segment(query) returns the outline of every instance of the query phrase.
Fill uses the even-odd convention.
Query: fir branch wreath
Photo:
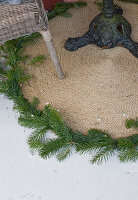
[[[109,134],[104,131],[96,129],[90,129],[87,135],[84,135],[81,133],[68,127],[66,123],[63,119],[59,112],[57,111],[49,105],[45,106],[43,110],[38,110],[37,107],[39,100],[35,97],[32,102],[30,102],[24,98],[21,88],[21,85],[25,82],[31,77],[25,74],[20,65],[27,57],[22,54],[24,46],[32,42],[35,42],[40,35],[37,33],[6,42],[0,49],[2,52],[2,56],[6,58],[8,62],[6,63],[10,65],[10,69],[6,71],[0,67],[0,75],[4,77],[4,81],[0,81],[0,92],[6,96],[13,101],[14,105],[13,109],[21,113],[18,119],[18,123],[22,126],[33,129],[35,130],[32,133],[28,138],[27,142],[31,150],[37,151],[42,158],[46,159],[52,156],[56,156],[59,161],[62,161],[73,153],[72,149],[81,154],[94,152],[95,153],[90,162],[100,164],[104,161],[107,161],[109,157],[117,153],[118,158],[122,162],[134,161],[138,160],[138,134],[133,135],[125,138],[113,139]],[[134,119],[128,119],[126,122],[126,128],[134,128],[138,131],[138,118]],[[51,130],[57,135],[57,139],[46,139],[47,130]]]

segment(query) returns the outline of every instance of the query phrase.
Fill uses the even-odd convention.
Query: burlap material
[[[43,108],[47,102],[51,102],[52,106],[59,110],[69,126],[86,134],[90,128],[96,128],[108,131],[111,136],[116,138],[128,136],[136,133],[136,131],[132,129],[129,130],[125,128],[125,120],[129,118],[136,118],[138,112],[137,83],[138,61],[128,50],[121,47],[117,47],[112,49],[104,50],[94,45],[88,45],[75,52],[69,52],[64,49],[63,45],[68,37],[76,37],[80,36],[86,32],[91,21],[99,12],[98,8],[93,2],[89,0],[86,8],[69,10],[74,15],[71,18],[57,17],[50,21],[50,26],[51,32],[63,69],[66,74],[66,79],[62,80],[57,79],[55,71],[43,39],[41,39],[34,45],[32,45],[27,48],[25,53],[31,54],[33,56],[40,54],[45,54],[47,58],[44,64],[42,64],[38,67],[27,67],[27,73],[32,75],[32,79],[28,83],[23,85],[23,92],[26,98],[32,100],[33,96],[38,97],[40,101],[39,108]],[[124,16],[132,24],[132,38],[136,41],[138,41],[138,5],[116,2],[121,5],[124,11]]]

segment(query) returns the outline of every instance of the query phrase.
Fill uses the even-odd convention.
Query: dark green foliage
[[[66,147],[67,143],[66,144],[66,140],[63,139],[65,138],[59,138],[55,139],[50,139],[44,143],[42,147],[39,149],[38,150],[39,155],[43,158],[48,158],[57,154],[58,151],[61,150]]]
[[[94,153],[94,157],[92,158],[91,163],[96,163],[101,164],[105,159],[105,161],[116,152],[118,153],[118,158],[123,162],[132,161],[136,161],[138,158],[138,134],[131,136],[126,138],[114,139],[108,134],[104,131],[93,129],[89,130],[87,135],[84,135],[78,131],[74,131],[68,127],[58,111],[57,111],[49,105],[44,107],[44,110],[42,111],[37,108],[39,101],[36,97],[30,102],[24,98],[21,88],[22,83],[28,80],[29,76],[25,75],[24,70],[21,69],[20,64],[23,60],[27,59],[27,56],[22,56],[23,51],[23,47],[30,41],[35,42],[36,38],[40,36],[39,34],[34,34],[30,36],[27,36],[14,40],[5,43],[1,48],[3,55],[6,59],[11,68],[7,72],[0,68],[0,74],[6,78],[6,80],[0,83],[0,92],[6,95],[9,99],[13,100],[14,104],[14,109],[18,111],[20,115],[18,119],[19,124],[25,127],[34,129],[33,133],[29,136],[28,141],[31,150],[38,151],[38,154],[43,158],[48,158],[55,155],[60,162],[72,154],[72,149],[81,154],[87,152]],[[126,128],[137,128],[138,124],[137,120],[131,119],[126,121]],[[52,130],[59,137],[55,139],[47,139],[46,134],[47,130]]]
[[[32,117],[34,114],[36,117],[40,117],[42,115],[42,111],[38,110],[38,109],[33,107],[29,101],[22,96],[18,97],[17,97],[16,101],[14,101],[15,105],[14,106],[14,110],[18,110],[16,111],[20,112],[21,116],[28,117],[28,116]]]
[[[5,72],[1,66],[0,67],[0,76],[5,77],[6,77],[6,70]]]
[[[0,50],[2,51],[2,55],[1,56],[7,59],[7,63],[6,64],[12,67],[16,66],[22,61],[23,61],[28,58],[28,55],[22,55],[23,49],[24,46],[35,42],[37,41],[37,37],[38,39],[41,35],[39,33],[35,33],[33,34],[32,34],[28,36],[24,36],[17,39],[11,40],[4,43],[4,45],[0,46]]]
[[[130,119],[126,120],[126,128],[128,128],[128,129],[133,127],[134,128],[138,128],[138,119],[137,118],[135,119]]]
[[[50,129],[50,127],[48,121],[47,116],[44,115],[42,111],[36,112],[38,111],[34,109],[34,112],[32,109],[31,112],[28,113],[23,116],[22,114],[18,119],[18,123],[22,126],[29,128],[38,129],[45,128]],[[35,114],[32,114],[33,113]]]
[[[94,4],[98,6],[99,10],[102,11],[103,7],[103,2],[94,1]]]
[[[135,148],[133,147],[129,149],[127,149],[121,150],[118,155],[120,161],[123,162],[133,161],[133,162],[137,161],[138,157],[138,150],[135,146]]]
[[[72,140],[76,145],[77,143],[78,149],[79,147],[80,146],[83,144],[88,142],[88,137],[85,135],[84,135],[81,133],[77,131],[71,131],[73,132],[72,136]]]
[[[45,142],[46,133],[48,129],[47,128],[42,126],[41,128],[37,129],[32,133],[28,139],[28,143],[31,150],[37,150],[43,148],[43,145]]]
[[[48,13],[47,15],[49,20],[57,16],[62,16],[67,17],[67,18],[72,16],[73,15],[67,12],[66,11],[71,8],[78,8],[83,7],[87,5],[87,3],[82,1],[78,1],[80,2],[68,3],[58,3],[55,5],[53,10],[48,12]]]
[[[50,107],[49,105],[46,109],[47,109],[47,112],[49,112],[49,119],[48,119],[51,129],[54,130],[55,133],[60,137],[64,138],[64,140],[68,141],[72,141],[72,133],[68,127],[67,126],[65,122],[62,118],[60,114],[55,109]]]
[[[100,130],[94,129],[92,129],[88,131],[88,135],[86,136],[84,137],[86,137],[85,141],[83,141],[82,145],[81,143],[77,145],[76,150],[82,152],[80,153],[87,152],[93,150],[94,150],[105,147],[106,146],[112,146],[114,141],[108,134]]]
[[[21,58],[22,47],[20,45],[18,41],[18,39],[14,39],[16,40],[12,40],[5,42],[3,46],[2,45],[0,49],[3,53],[3,58],[4,56],[7,60],[7,63],[6,64],[10,65],[12,67],[17,65]]]
[[[119,139],[118,144],[119,152],[118,156],[121,162],[136,161],[138,158],[138,135],[132,135],[134,136],[130,136],[126,138],[123,138]]]
[[[76,151],[80,152],[81,153],[89,152],[91,153],[92,151],[96,152],[96,153],[92,160],[91,159],[91,163],[95,163],[100,164],[104,159],[105,161],[107,160],[109,156],[113,155],[116,149],[117,142],[116,140],[111,138],[107,133],[100,130],[94,129],[92,129],[88,131],[88,135],[86,136],[87,140],[88,141],[81,143],[83,144],[77,144],[76,147]]]
[[[71,155],[72,152],[71,151],[73,146],[71,145],[67,145],[69,146],[64,146],[66,147],[62,148],[62,150],[60,150],[57,154],[57,158],[59,161],[63,161],[64,160]]]
[[[29,63],[29,65],[35,66],[36,67],[40,65],[38,64],[42,64],[46,59],[45,55],[39,54],[39,55],[34,57]]]
[[[22,93],[19,86],[18,77],[11,78],[11,77],[13,73],[14,72],[9,73],[10,71],[10,69],[7,75],[6,73],[6,77],[10,78],[4,82],[0,82],[0,92],[4,93],[9,99],[16,99],[20,96],[22,96]],[[15,74],[17,74],[16,71]]]
[[[90,162],[93,164],[95,163],[100,164],[102,164],[103,161],[107,161],[110,156],[114,155],[115,151],[115,150],[116,149],[111,146],[106,146],[102,148],[97,151],[95,156],[94,156]]]

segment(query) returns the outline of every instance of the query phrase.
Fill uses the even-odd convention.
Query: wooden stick
[[[54,65],[56,71],[58,76],[58,78],[62,79],[66,77],[65,76],[62,70],[61,65],[58,58],[56,50],[54,46],[54,44],[52,40],[51,35],[49,30],[45,31],[39,31],[43,37],[45,41],[49,52]]]

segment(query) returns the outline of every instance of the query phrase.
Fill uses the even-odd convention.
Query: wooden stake
[[[62,70],[60,62],[58,58],[56,50],[54,44],[52,40],[51,35],[49,30],[45,31],[39,31],[45,41],[49,52],[54,65],[56,71],[58,76],[58,78],[62,79],[66,77],[65,76]]]

